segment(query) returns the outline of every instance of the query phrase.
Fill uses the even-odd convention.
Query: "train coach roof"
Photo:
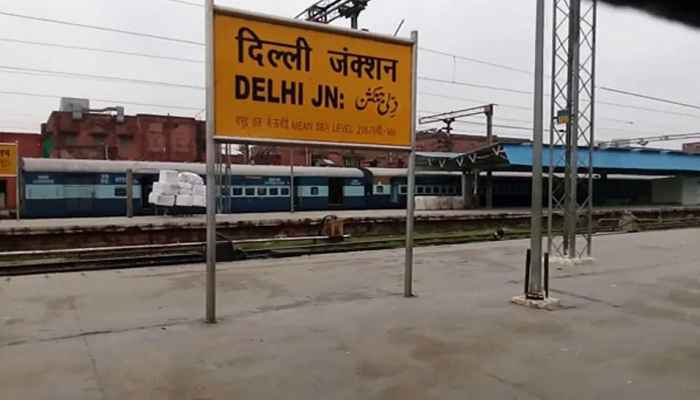
[[[206,165],[201,163],[154,162],[144,161],[114,161],[92,160],[23,158],[23,170],[27,172],[55,172],[78,173],[124,173],[131,168],[136,174],[143,173],[156,173],[160,170],[166,170],[188,171],[202,175],[206,175]],[[322,167],[294,167],[294,176],[316,176],[361,178],[364,176],[361,170],[352,168]],[[286,166],[269,166],[241,165],[234,164],[230,167],[232,175],[265,176],[290,176],[290,168]]]
[[[403,168],[366,168],[373,176],[388,177],[405,177],[407,174],[407,169]],[[461,172],[447,171],[425,171],[417,170],[415,175],[461,175]]]

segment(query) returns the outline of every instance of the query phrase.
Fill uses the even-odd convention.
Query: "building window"
[[[68,146],[72,146],[77,144],[77,134],[73,132],[62,132],[62,136],[64,145]]]
[[[132,138],[128,136],[119,136],[119,145],[120,149],[124,150],[128,150],[131,144],[132,140]]]
[[[101,135],[94,135],[94,141],[96,145],[104,145],[105,143],[105,136]]]
[[[267,196],[267,188],[257,188],[257,195],[260,196]]]
[[[319,188],[317,187],[311,187],[310,192],[310,193],[312,196],[316,196],[319,195]]]
[[[248,196],[255,196],[255,189],[253,188],[246,188],[245,191],[245,195]]]
[[[277,188],[270,188],[269,191],[269,195],[272,196],[278,196],[279,194],[279,189]]]

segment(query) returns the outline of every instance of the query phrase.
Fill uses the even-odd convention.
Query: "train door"
[[[1,179],[0,180],[0,209],[3,209],[8,208],[7,207],[6,202],[7,204],[6,185],[6,181]]]
[[[344,200],[344,178],[328,178],[328,202],[330,207],[342,207]]]
[[[153,183],[158,180],[158,175],[152,175],[138,175],[138,182],[140,183],[141,191],[141,208],[136,211],[140,214],[154,214],[156,211],[155,206],[151,204],[148,200],[148,198],[153,189]]]
[[[66,178],[66,182],[64,186],[64,193],[66,212],[67,216],[85,216],[93,214],[99,215],[101,211],[94,208],[94,192],[95,176],[71,176]]]

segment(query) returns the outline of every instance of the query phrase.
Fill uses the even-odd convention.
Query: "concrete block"
[[[511,303],[531,308],[547,310],[553,310],[561,308],[560,300],[556,298],[549,297],[542,299],[529,299],[524,295],[520,295],[512,298]]]

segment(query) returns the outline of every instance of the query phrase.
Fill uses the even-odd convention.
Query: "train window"
[[[399,188],[400,195],[401,194],[406,194],[407,192],[407,186],[403,185],[402,184]]]
[[[441,192],[441,187],[439,186],[433,186],[433,193],[436,194],[440,194]]]
[[[114,190],[114,196],[117,197],[126,197],[127,195],[127,189],[124,187],[116,187]]]
[[[278,196],[279,194],[279,189],[277,188],[270,188],[269,191],[269,195],[272,196]]]
[[[311,195],[314,196],[319,195],[319,188],[317,187],[311,187],[310,192]]]
[[[432,187],[430,186],[426,186],[424,190],[424,191],[426,194],[430,194],[434,193],[432,191]]]
[[[417,193],[419,194],[423,194],[425,191],[423,186],[417,186]]]
[[[281,195],[284,196],[289,196],[289,188],[281,188]]]
[[[258,187],[260,188],[257,188],[257,195],[260,196],[267,196],[267,188],[262,187]]]
[[[243,195],[243,189],[240,187],[233,187],[232,192],[234,197],[239,197]]]
[[[245,188],[245,196],[255,196],[255,189],[253,188]]]
[[[384,186],[382,185],[376,185],[375,188],[375,192],[378,194],[383,194],[384,192]]]

